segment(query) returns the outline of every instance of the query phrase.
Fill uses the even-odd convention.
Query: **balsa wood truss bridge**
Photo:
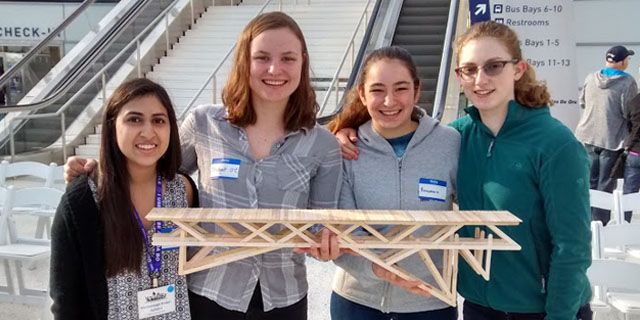
[[[418,254],[437,283],[423,283],[420,287],[448,304],[456,306],[456,283],[459,255],[479,274],[488,280],[490,273],[491,253],[496,250],[520,250],[520,246],[497,226],[516,226],[522,221],[507,211],[416,211],[394,210],[317,210],[295,209],[226,209],[204,208],[155,208],[146,216],[148,220],[172,221],[178,228],[171,233],[156,233],[153,237],[153,245],[179,246],[179,274],[188,274],[282,248],[308,247],[317,242],[316,237],[309,229],[315,225],[321,225],[335,233],[341,248],[347,248],[405,279],[414,281],[420,279],[397,266],[398,262],[414,254]],[[460,237],[456,232],[464,226],[477,226],[474,237]],[[428,250],[443,250],[443,266],[436,266]],[[223,233],[209,233],[200,223],[215,223]],[[375,225],[392,225],[391,230],[383,234],[376,230]],[[201,247],[194,255],[187,259],[187,247]],[[434,227],[425,233],[416,237],[421,227]],[[231,247],[225,251],[212,253],[216,247]],[[366,230],[370,235],[362,236],[355,230]]]

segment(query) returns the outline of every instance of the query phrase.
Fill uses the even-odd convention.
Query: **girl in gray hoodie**
[[[456,177],[460,140],[460,135],[452,128],[445,126],[428,116],[424,110],[416,106],[420,90],[420,83],[415,65],[408,51],[398,47],[385,47],[373,51],[364,61],[362,72],[355,89],[351,91],[347,108],[330,123],[329,128],[334,133],[343,128],[358,128],[356,145],[359,151],[357,162],[345,160],[342,189],[339,202],[339,208],[351,209],[451,210],[453,197],[456,190]],[[436,298],[413,294],[423,291],[417,287],[420,281],[412,282],[400,279],[376,264],[360,256],[345,254],[334,261],[338,267],[334,280],[331,302],[331,317],[335,320],[443,319],[457,319],[457,310]],[[417,276],[426,283],[436,283],[419,256],[414,255],[398,263],[400,267]],[[442,265],[442,251],[432,251],[432,257],[436,265]],[[376,225],[376,229],[384,233],[392,226]],[[416,231],[416,235],[428,232],[429,228],[425,227]],[[424,192],[429,189],[438,189],[436,193]]]

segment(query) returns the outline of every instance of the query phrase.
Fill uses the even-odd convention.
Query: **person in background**
[[[616,179],[611,178],[611,170],[620,154],[624,151],[623,142],[627,135],[627,123],[630,100],[636,96],[638,90],[636,82],[632,76],[625,72],[628,67],[630,58],[635,52],[622,46],[615,46],[606,51],[606,67],[588,75],[586,79],[580,96],[579,103],[584,110],[575,132],[575,137],[585,145],[591,162],[590,177],[590,188],[611,193],[616,185]],[[610,211],[598,208],[591,208],[592,220],[600,220],[605,226],[610,219]]]
[[[640,94],[637,94],[629,103],[628,117],[627,122],[626,121],[628,133],[624,143],[624,146],[627,152],[624,169],[623,194],[635,193],[640,190]],[[627,222],[631,222],[632,211],[624,211],[624,218]]]

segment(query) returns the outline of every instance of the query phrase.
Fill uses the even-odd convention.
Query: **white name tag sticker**
[[[175,292],[175,286],[171,285],[140,291],[137,293],[138,307],[138,313],[139,319],[143,319],[173,312],[175,312],[176,307]]]
[[[448,182],[434,179],[420,178],[419,183],[419,198],[423,200],[429,200],[445,202],[447,195],[447,183]]]
[[[212,161],[211,168],[210,179],[230,179],[234,180],[238,178],[241,160],[237,159],[225,158],[213,158]]]

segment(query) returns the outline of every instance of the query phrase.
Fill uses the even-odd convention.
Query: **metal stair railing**
[[[367,0],[367,2],[361,14],[357,24],[352,33],[351,37],[347,46],[345,50],[342,58],[330,84],[317,114],[321,115],[323,112],[330,97],[332,92],[332,88],[336,87],[335,88],[336,104],[336,110],[338,109],[340,100],[339,93],[340,89],[338,83],[339,85],[339,76],[342,69],[350,52],[351,54],[351,64],[352,68],[355,67],[355,38],[362,24],[365,28],[364,33],[366,34],[368,22],[368,11],[371,0]],[[363,20],[365,22],[363,25]]]
[[[7,70],[4,74],[0,76],[0,88],[6,85],[7,81],[13,77],[18,71],[34,58],[35,58],[40,51],[48,46],[50,42],[54,40],[61,32],[87,9],[90,5],[97,0],[85,0],[82,4],[57,27],[35,46],[29,50],[25,56],[17,63]]]
[[[187,105],[178,116],[178,120],[182,121],[193,107],[196,101],[204,91],[212,80],[213,82],[213,104],[215,104],[217,100],[217,74],[227,60],[231,55],[235,49],[237,45],[237,40],[228,50],[222,59],[203,83],[198,90],[193,98],[189,102]],[[260,9],[253,17],[260,15],[271,2],[273,0],[266,0]],[[277,0],[279,1],[278,8],[279,11],[282,11],[282,0]],[[306,4],[310,4],[310,1],[308,0]],[[233,5],[233,0],[231,2]],[[297,0],[295,2],[297,5]]]
[[[341,111],[348,93],[355,83],[358,77],[365,57],[369,51],[369,46],[372,46],[375,50],[377,45],[371,42],[374,28],[377,23],[377,17],[384,0],[377,0],[368,23],[364,37],[353,67],[348,81],[345,87],[344,92],[336,108],[331,114],[317,118],[317,122],[322,125],[325,125],[331,121]]]
[[[170,13],[181,0],[175,0],[166,8],[150,23],[126,46],[115,56],[99,71],[77,92],[59,109],[55,113],[34,114],[18,116],[10,120],[9,124],[10,132],[10,139],[11,161],[15,156],[15,146],[13,124],[13,120],[24,119],[35,119],[61,117],[61,138],[63,158],[66,162],[67,157],[65,132],[66,128],[64,111],[71,106],[73,101],[83,93],[88,88],[96,82],[96,80],[101,79],[103,107],[107,103],[106,84],[106,71],[126,52],[135,44],[137,46],[136,51],[136,66],[138,71],[138,75],[141,76],[140,38],[145,35],[163,19],[165,20],[165,36],[167,40],[167,53],[170,45],[168,40],[169,34],[168,21]],[[32,106],[20,109],[21,106],[16,106],[12,108],[16,111],[33,110],[37,110],[45,107],[49,104],[42,106]],[[191,11],[191,24],[195,19],[193,7],[193,0],[189,0]],[[0,108],[0,112],[5,111]]]
[[[440,120],[442,116],[445,107],[446,97],[448,89],[448,82],[453,55],[452,56],[453,50],[452,46],[454,39],[460,0],[451,0],[446,32],[445,35],[445,39],[443,47],[443,52],[439,71],[434,100],[434,109],[432,113],[433,118]]]

